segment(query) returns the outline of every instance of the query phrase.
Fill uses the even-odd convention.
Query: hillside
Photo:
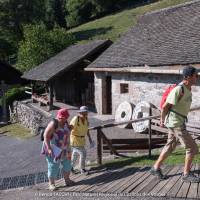
[[[144,13],[176,5],[191,1],[192,0],[161,0],[161,1],[147,5],[143,6],[140,6],[136,8],[131,8],[117,13],[112,15],[107,16],[79,26],[75,28],[70,30],[69,32],[73,32],[76,37],[78,43],[85,43],[90,40],[101,39],[110,39],[114,41],[130,28],[136,24],[138,17],[144,14]]]

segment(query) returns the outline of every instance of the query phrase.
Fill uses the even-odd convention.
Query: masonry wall
[[[44,127],[47,125],[51,118],[51,115],[38,110],[38,109],[27,102],[23,101],[25,102],[15,101],[17,102],[14,102],[12,111],[10,114],[10,118],[11,122],[18,122],[30,129],[31,129],[31,133],[35,135],[39,133],[38,132],[39,127]]]
[[[141,101],[147,101],[159,107],[160,100],[164,89],[170,84],[177,83],[181,82],[182,78],[181,75],[174,75],[158,74],[126,73],[105,73],[99,72],[95,74],[95,103],[98,114],[102,114],[102,89],[104,89],[102,86],[106,76],[112,76],[112,114],[114,115],[116,109],[118,105],[124,101],[127,101],[136,104]],[[196,106],[200,105],[199,96],[200,98],[200,80],[197,85],[198,86],[193,86],[192,90],[193,94],[193,101],[192,106]],[[200,111],[195,112],[191,112],[189,115],[190,120],[195,121],[200,119]],[[120,83],[127,83],[129,92],[124,94],[120,94]]]

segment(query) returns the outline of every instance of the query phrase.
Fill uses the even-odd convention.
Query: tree
[[[68,15],[67,15],[66,19],[68,27],[70,27],[78,25],[87,21],[90,19],[92,12],[94,8],[93,9],[93,4],[88,0],[68,0],[66,4],[66,7]]]
[[[17,52],[18,45],[19,41],[23,38],[23,25],[26,24],[32,23],[36,23],[36,22],[44,19],[44,12],[45,10],[43,1],[37,0],[4,0],[0,1],[0,25],[1,39],[7,42],[10,47],[11,45],[11,51],[6,53],[10,55]]]
[[[21,70],[23,72],[28,70],[38,65],[68,46],[74,43],[75,40],[71,34],[67,33],[65,29],[56,27],[52,30],[48,31],[45,25],[44,24],[41,24],[37,25],[26,25],[24,28],[24,40],[20,42],[18,56],[17,68]]]
[[[59,25],[61,27],[66,28],[66,19],[65,21],[66,10],[65,8],[66,0],[45,0],[45,21],[44,21],[48,28],[51,29],[53,28],[55,24]]]

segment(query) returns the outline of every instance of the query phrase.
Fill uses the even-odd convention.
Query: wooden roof
[[[200,62],[200,1],[198,0],[161,10],[145,14],[139,20],[136,26],[131,29],[116,42],[112,45],[100,56],[92,63],[87,68],[88,71],[95,71],[95,69],[135,67],[144,67],[145,65],[152,66],[165,66],[174,65],[199,64]]]
[[[22,78],[21,77],[22,73],[18,70],[7,63],[2,61],[0,61],[0,83],[2,79],[3,80],[5,80],[3,81],[7,84],[20,84],[24,82]]]
[[[43,63],[27,72],[24,73],[23,78],[31,80],[46,81],[48,81],[58,75],[59,75],[67,70],[71,69],[72,67],[76,67],[79,63],[106,47],[110,46],[111,42],[110,40],[98,40],[85,44],[81,44],[73,45],[67,48],[56,55],[52,57]]]

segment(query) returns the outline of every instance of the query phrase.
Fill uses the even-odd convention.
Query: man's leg
[[[74,167],[77,160],[78,156],[77,148],[76,147],[72,147],[72,154],[71,159],[72,171]]]
[[[173,130],[174,129],[169,129],[167,144],[164,147],[159,157],[152,168],[151,168],[150,172],[151,174],[157,176],[160,180],[161,178],[161,180],[166,178],[163,174],[160,168],[162,163],[175,148],[178,140],[175,136]]]
[[[154,165],[154,169],[158,170],[158,168],[159,170],[164,160],[168,157],[169,153],[165,151],[162,151],[160,155],[159,156],[159,157],[155,163]]]
[[[199,177],[194,176],[194,174],[190,173],[191,168],[193,159],[196,154],[198,154],[198,147],[196,143],[192,137],[187,131],[184,125],[183,127],[179,128],[177,128],[176,133],[179,138],[180,142],[181,142],[182,146],[184,146],[186,150],[185,163],[184,167],[182,180],[186,182],[200,182],[200,181]]]
[[[195,155],[187,154],[186,152],[185,161],[184,170],[183,174],[185,175],[189,174],[192,164],[192,163],[194,156]]]
[[[168,156],[171,152],[173,152],[176,147],[178,140],[175,136],[174,133],[173,129],[169,129],[167,144],[164,147],[159,157],[155,163],[154,166],[155,169],[160,169],[161,166],[163,162]]]
[[[85,168],[86,155],[86,151],[84,147],[80,148],[80,168],[84,170]]]

